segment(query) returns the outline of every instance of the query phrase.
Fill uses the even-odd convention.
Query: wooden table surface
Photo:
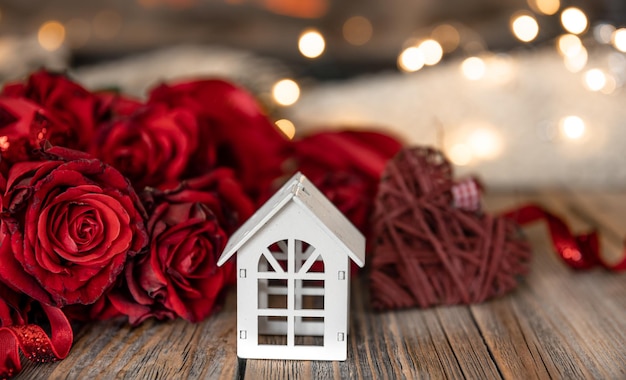
[[[199,325],[179,320],[163,323],[149,321],[135,329],[118,320],[91,324],[76,333],[75,343],[69,356],[59,363],[38,365],[24,360],[24,369],[18,378],[38,378],[102,379],[117,378],[140,379],[208,378],[240,379],[317,378],[419,378],[522,379],[545,378],[581,379],[626,379],[626,273],[617,274],[598,269],[586,272],[574,272],[563,265],[552,250],[545,226],[540,223],[524,229],[533,247],[533,260],[530,273],[515,291],[503,297],[480,304],[376,313],[369,309],[366,279],[355,279],[352,284],[351,333],[348,346],[348,359],[344,362],[277,361],[269,360],[238,360],[236,356],[236,327],[235,292],[231,291],[222,310]],[[626,235],[626,192],[580,192],[548,190],[529,193],[487,194],[486,201],[487,210],[501,211],[530,200],[537,201],[564,217],[576,232],[598,227],[602,235],[605,252],[616,258],[622,252],[622,238]]]

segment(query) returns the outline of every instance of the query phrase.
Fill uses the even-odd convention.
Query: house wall
[[[266,225],[261,228],[239,251],[237,257],[238,273],[246,272],[246,278],[238,277],[238,356],[248,358],[303,359],[334,360],[345,360],[348,328],[349,260],[348,256],[336,246],[323,228],[319,226],[308,211],[302,209],[294,203],[289,203]],[[258,346],[258,316],[257,312],[258,300],[258,280],[256,275],[260,256],[264,249],[279,240],[288,239],[302,240],[314,246],[316,250],[322,252],[325,270],[324,274],[325,288],[323,317],[324,315],[324,347],[300,346]],[[295,295],[291,292],[288,296],[288,302],[293,302]],[[290,322],[289,329],[293,329],[294,325]]]

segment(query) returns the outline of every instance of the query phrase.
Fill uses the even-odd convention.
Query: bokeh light
[[[482,58],[476,57],[469,57],[462,62],[461,67],[462,72],[465,77],[470,80],[477,80],[481,79],[485,75],[486,67],[485,63]]]
[[[283,106],[288,106],[292,105],[297,102],[300,95],[300,89],[297,83],[290,79],[284,79],[279,81],[273,86],[272,91],[272,95],[276,103]]]
[[[66,27],[67,39],[70,45],[74,48],[79,48],[85,45],[88,41],[90,37],[91,33],[91,24],[87,21],[83,19],[79,18],[75,18],[70,20],[66,23]]]
[[[511,29],[513,33],[516,38],[523,42],[529,42],[533,40],[537,37],[539,30],[539,26],[535,18],[527,14],[518,14],[512,18],[511,23]]]
[[[613,25],[605,23],[601,23],[594,26],[593,31],[593,35],[597,42],[604,44],[609,44],[612,40],[612,36],[616,29]]]
[[[360,46],[365,44],[371,40],[373,33],[373,27],[371,22],[366,18],[362,16],[353,16],[348,19],[344,22],[342,30],[344,39],[349,43],[356,46]]]
[[[103,40],[109,40],[114,38],[120,33],[122,26],[122,18],[120,14],[115,11],[109,10],[103,10],[96,14],[93,20],[93,32],[95,36]]]
[[[581,34],[586,30],[588,25],[588,21],[586,15],[579,9],[574,7],[570,7],[561,12],[561,21],[563,28],[570,33],[577,34]]]
[[[583,77],[583,83],[587,89],[594,92],[599,91],[603,89],[607,83],[607,78],[605,74],[602,70],[598,69],[591,69],[586,71]]]
[[[617,80],[616,79],[613,75],[607,74],[605,73],[606,78],[606,82],[604,86],[600,91],[601,92],[608,95],[612,94],[617,90],[618,84]]]
[[[584,135],[586,127],[584,121],[578,116],[571,115],[565,117],[560,120],[559,125],[562,133],[564,137],[568,139],[575,140],[580,139]]]
[[[441,24],[434,28],[431,33],[431,38],[437,41],[441,46],[444,52],[448,53],[454,51],[459,45],[461,39],[460,34],[457,28],[452,25],[448,24]]]
[[[587,49],[582,46],[581,47],[577,54],[571,56],[567,54],[564,58],[564,63],[567,70],[573,73],[579,72],[586,66],[588,59],[588,54]]]
[[[275,124],[289,139],[293,139],[295,135],[296,130],[294,125],[290,120],[286,119],[280,119],[275,122]]]
[[[422,50],[415,46],[404,49],[398,58],[398,65],[400,69],[406,72],[414,72],[420,70],[424,66],[425,62],[425,58]]]
[[[299,38],[298,45],[299,50],[302,55],[308,58],[316,58],[320,56],[324,52],[325,48],[325,42],[324,38],[320,32],[314,29],[307,29],[301,34]]]
[[[528,5],[530,6],[533,11],[546,15],[554,15],[559,9],[561,4],[559,0],[527,0]]]
[[[54,21],[48,21],[41,25],[38,31],[38,41],[42,48],[49,51],[53,51],[59,49],[62,45],[65,39],[66,32],[64,26],[60,22],[52,20]]]
[[[579,37],[575,35],[571,34],[564,34],[559,37],[557,41],[557,45],[559,53],[564,56],[571,57],[578,55],[583,47],[582,43]]]
[[[432,39],[428,39],[420,43],[418,47],[421,51],[423,55],[424,59],[424,65],[434,65],[438,63],[442,58],[443,54],[443,50],[440,44],[436,41]]]
[[[496,132],[489,128],[479,127],[469,134],[467,141],[474,157],[484,159],[492,159],[498,156],[502,150],[502,141],[500,137]]]
[[[622,52],[626,52],[626,28],[622,28],[615,30],[612,34],[611,40],[612,44],[615,48],[616,49]]]
[[[448,157],[453,164],[459,166],[465,166],[471,163],[472,159],[472,152],[469,146],[465,144],[461,143],[457,143],[450,148],[447,153]]]

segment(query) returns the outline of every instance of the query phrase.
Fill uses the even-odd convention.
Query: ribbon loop
[[[40,326],[33,324],[7,326],[0,328],[0,378],[9,378],[20,372],[22,368],[18,349],[21,349],[23,353],[29,360],[42,363],[47,362],[52,362],[63,359],[69,354],[73,339],[73,335],[70,323],[61,309],[55,307],[41,304],[49,320],[51,327],[51,336],[50,338]]]
[[[600,245],[597,231],[593,231],[589,233],[577,235],[572,234],[569,228],[562,219],[546,210],[544,207],[534,204],[527,204],[507,212],[503,214],[504,217],[512,220],[521,225],[525,225],[540,220],[544,220],[547,224],[553,246],[563,261],[570,267],[577,270],[589,269],[594,267],[599,266],[611,271],[619,271],[626,270],[626,246],[623,252],[623,257],[618,263],[612,264],[606,262],[602,257],[600,253]]]

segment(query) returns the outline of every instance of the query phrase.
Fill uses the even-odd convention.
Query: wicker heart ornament
[[[516,288],[519,276],[527,272],[530,255],[529,246],[520,234],[517,225],[509,220],[477,211],[468,211],[454,206],[452,191],[454,185],[451,166],[442,153],[432,148],[421,147],[403,149],[388,163],[380,183],[373,216],[373,239],[370,257],[370,285],[372,306],[376,309],[390,309],[414,307],[429,307],[443,304],[478,303]]]

